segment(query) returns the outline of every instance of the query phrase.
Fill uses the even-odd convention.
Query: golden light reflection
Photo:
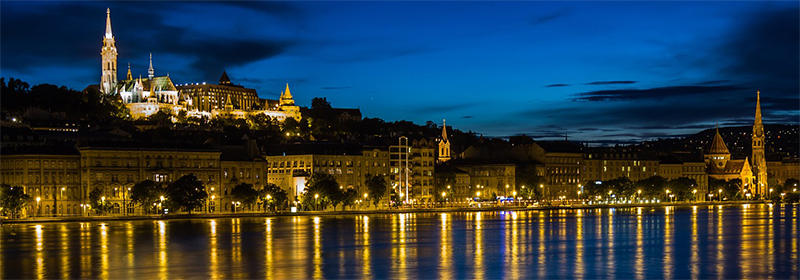
[[[91,273],[93,264],[92,259],[91,225],[88,223],[80,223],[80,249],[81,255],[80,259],[81,269],[81,274],[80,278],[90,278],[95,277],[91,275]]]
[[[100,249],[101,254],[100,259],[101,259],[100,264],[101,270],[99,278],[104,279],[109,279],[109,255],[107,226],[104,222],[100,227],[101,232],[100,236],[101,238],[100,243],[101,241],[101,251]]]
[[[135,249],[134,227],[132,222],[128,221],[126,224],[126,247],[127,253],[128,267],[134,267],[135,263],[135,257],[134,253]],[[134,278],[134,275],[130,274],[126,277]],[[131,273],[134,271],[130,270],[127,272]]]
[[[577,208],[576,213],[576,234],[575,232],[576,244],[575,273],[576,276],[580,277],[584,277],[585,272],[584,255],[584,250],[583,227],[583,210]]]
[[[61,265],[60,272],[62,273],[61,278],[65,279],[69,278],[70,266],[70,260],[68,252],[70,248],[69,247],[69,234],[68,236],[69,230],[66,224],[61,224],[59,229],[60,233],[60,238],[61,260]]]
[[[241,219],[235,218],[231,220],[231,265],[240,265],[242,262],[242,246],[246,246],[241,242]],[[244,271],[240,270],[233,270],[232,278],[244,278]]]
[[[644,246],[643,242],[644,236],[643,237],[642,211],[642,207],[637,207],[637,212],[636,219],[637,217],[636,236],[636,241],[635,264],[635,270],[634,274],[636,279],[645,279],[644,254]]]
[[[440,216],[441,223],[440,232],[440,256],[439,273],[438,278],[442,279],[446,279],[453,278],[452,271],[453,271],[452,264],[452,250],[453,250],[450,239],[450,229],[448,221],[448,213],[441,213]]]
[[[272,219],[267,218],[265,222],[266,229],[265,238],[265,277],[270,279],[274,278],[274,270],[273,247],[273,240],[272,223]]]
[[[537,265],[538,278],[543,279],[546,277],[546,270],[547,272],[546,264],[546,260],[547,250],[545,246],[545,220],[544,211],[538,211],[538,230],[539,228],[537,242],[539,246],[536,255],[538,256]]]
[[[700,278],[699,273],[699,260],[700,262],[699,253],[699,249],[697,217],[697,206],[692,206],[692,214],[691,219],[692,223],[691,246],[691,266],[690,270],[692,278],[696,279]]]
[[[210,234],[209,239],[209,262],[210,260],[209,268],[210,270],[209,275],[209,279],[220,279],[218,271],[219,266],[218,257],[218,247],[217,224],[217,220],[209,220],[209,230]]]
[[[372,274],[371,263],[370,239],[369,224],[369,216],[362,216],[363,223],[362,228],[362,236],[361,240],[362,252],[362,278],[366,279],[370,278]]]
[[[664,263],[662,267],[665,279],[670,279],[674,278],[672,274],[674,264],[673,259],[673,250],[674,236],[671,213],[672,206],[665,206],[664,227],[664,252],[662,258]]]
[[[168,279],[168,273],[167,252],[166,229],[166,225],[164,221],[158,221],[159,234],[158,243],[158,254],[159,268],[158,270],[159,278],[164,279]]]
[[[616,210],[615,208],[609,208],[608,211],[609,212],[608,217],[608,221],[606,224],[608,228],[608,232],[606,234],[608,237],[607,249],[608,255],[608,259],[609,263],[616,263],[615,254],[615,248],[614,244],[615,240],[614,227],[614,215],[613,215]],[[608,274],[611,278],[615,278],[615,272],[616,274],[615,266],[611,265],[612,266],[608,266]]]
[[[474,244],[475,248],[474,259],[474,266],[473,275],[472,279],[484,279],[484,275],[483,252],[483,241],[482,220],[482,212],[475,212],[475,230],[473,231],[475,235],[475,240]]]
[[[716,239],[717,245],[716,251],[717,251],[717,260],[716,273],[720,279],[723,272],[724,266],[724,256],[723,252],[724,248],[723,236],[723,226],[722,205],[719,205],[717,211],[717,225],[716,229],[717,233]]]
[[[43,236],[42,225],[35,225],[36,241],[36,263],[37,265],[36,270],[36,274],[38,279],[45,279],[44,270],[44,262],[42,250],[43,250]]]
[[[322,268],[321,245],[320,220],[319,216],[313,218],[314,228],[314,233],[313,240],[314,246],[313,265],[314,269],[313,276],[314,279],[322,279]]]

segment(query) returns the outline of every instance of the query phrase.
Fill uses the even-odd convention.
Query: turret
[[[117,78],[117,50],[115,46],[115,42],[111,27],[110,13],[110,9],[107,9],[107,13],[106,30],[103,39],[103,46],[101,50],[101,54],[102,62],[101,66],[102,72],[100,86],[101,93],[109,94],[113,93],[116,87],[118,81]]]

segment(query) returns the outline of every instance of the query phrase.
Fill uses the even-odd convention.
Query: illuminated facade
[[[442,137],[438,144],[438,162],[441,163],[445,162],[451,159],[451,155],[450,143],[448,137],[447,138],[446,122],[447,121],[443,120]]]
[[[276,185],[287,191],[291,201],[302,194],[305,188],[306,179],[315,173],[320,172],[332,175],[337,181],[341,187],[345,189],[350,188],[354,189],[360,194],[368,193],[365,183],[368,175],[376,175],[386,176],[388,172],[388,152],[380,149],[365,149],[358,155],[345,155],[307,154],[272,156],[266,157],[268,164],[268,182]]]
[[[32,216],[77,215],[82,212],[81,188],[81,180],[79,168],[80,164],[80,156],[76,150],[67,148],[36,147],[29,149],[24,149],[18,152],[6,153],[0,158],[0,182],[12,186],[22,186],[32,199],[24,210],[23,215]]]
[[[742,182],[744,188],[752,189],[754,178],[748,159],[736,160],[731,160],[731,155],[719,132],[719,129],[717,128],[710,150],[704,155],[707,168],[708,177],[725,180],[740,179]]]
[[[767,182],[767,165],[765,155],[765,132],[762,121],[760,103],[760,90],[757,93],[757,100],[754,124],[753,126],[752,141],[752,157],[755,192],[763,196],[768,195],[769,189]]]
[[[286,89],[281,95],[280,100],[267,100],[259,98],[255,89],[249,89],[239,85],[234,85],[224,70],[218,84],[195,83],[176,86],[168,75],[156,77],[151,53],[150,58],[147,78],[134,78],[129,67],[125,80],[117,80],[117,50],[115,46],[115,39],[112,33],[110,19],[110,9],[107,13],[106,31],[101,52],[102,60],[102,73],[100,87],[101,93],[118,95],[122,101],[129,109],[133,118],[140,118],[149,116],[161,110],[165,110],[175,114],[185,109],[188,116],[199,117],[214,117],[219,115],[238,118],[243,118],[251,114],[263,114],[280,121],[290,118],[300,121],[301,116],[299,107],[295,105],[287,83]]]

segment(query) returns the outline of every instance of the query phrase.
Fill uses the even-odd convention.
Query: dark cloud
[[[697,83],[697,85],[704,85],[702,86],[710,85],[725,84],[729,84],[730,82],[730,80],[712,80],[710,81],[706,81]]]
[[[574,8],[572,7],[565,7],[544,15],[534,17],[530,22],[534,26],[543,24],[554,20],[560,18],[567,16],[573,12]]]
[[[709,94],[742,90],[742,87],[730,85],[725,85],[721,86],[672,86],[644,89],[630,89],[608,90],[594,91],[575,94],[577,97],[573,98],[572,101],[588,101],[592,102],[601,101],[621,101],[630,100],[653,99],[662,99],[672,97],[692,95],[702,95]]]
[[[474,102],[470,103],[457,104],[447,105],[425,106],[409,110],[416,113],[444,112],[448,112],[460,110],[485,104],[481,102]]]
[[[637,82],[635,81],[594,81],[596,82],[585,83],[588,85],[605,85],[624,84],[633,84]]]
[[[225,33],[219,34],[196,34],[188,27],[167,23],[167,15],[163,11],[181,9],[191,3],[175,2],[140,2],[136,5],[124,5],[112,2],[106,4],[111,7],[112,25],[119,54],[118,59],[120,74],[124,73],[126,64],[130,62],[134,72],[143,73],[148,65],[148,56],[152,51],[154,58],[154,66],[158,75],[164,75],[171,70],[180,74],[181,78],[189,81],[216,80],[224,69],[239,66],[280,55],[300,42],[289,40],[282,40],[256,36],[248,37]],[[105,7],[102,3],[90,2],[57,2],[48,4],[3,3],[2,48],[3,68],[24,72],[33,67],[47,66],[92,69],[100,60],[99,53],[105,28]],[[297,14],[293,9],[278,3],[260,3],[244,4],[236,2],[206,2],[192,5],[205,5],[210,9],[233,5],[268,12],[273,16],[289,12]],[[186,64],[177,66],[181,69],[171,69],[164,60],[168,57]],[[53,14],[69,16],[58,17],[58,24],[53,24]]]
[[[568,84],[553,84],[545,86],[546,87],[562,87],[571,86]]]
[[[350,89],[351,87],[347,86],[349,87],[321,87],[321,89],[328,90],[333,90],[346,89]]]
[[[468,115],[466,116],[461,116],[461,118],[466,119],[470,119],[475,117]]]

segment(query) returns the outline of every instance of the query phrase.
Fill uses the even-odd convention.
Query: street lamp
[[[318,210],[318,200],[317,202],[319,195],[317,194],[314,195],[315,201],[315,211]]]
[[[35,200],[36,200],[37,204],[37,216],[41,209],[40,208],[40,201],[41,199],[38,195]]]

